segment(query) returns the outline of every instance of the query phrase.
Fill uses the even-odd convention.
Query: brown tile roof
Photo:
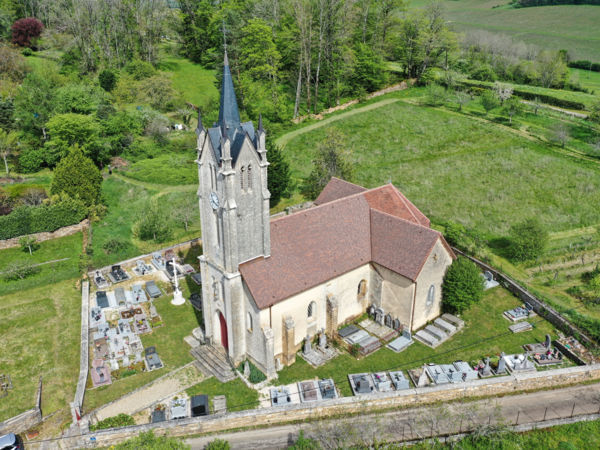
[[[332,176],[331,179],[314,202],[316,206],[358,193],[366,191],[367,189],[363,187]]]
[[[316,207],[271,221],[271,257],[259,257],[240,265],[239,270],[259,308],[263,309],[301,292],[324,283],[340,275],[370,262],[375,262],[411,280],[416,279],[436,241],[440,238],[452,256],[453,254],[440,233],[429,228],[429,220],[391,184],[370,190],[333,178],[319,197],[321,203]],[[335,198],[344,192],[352,192],[345,196]]]

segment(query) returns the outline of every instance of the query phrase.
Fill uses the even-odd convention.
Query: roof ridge
[[[435,230],[427,226],[423,225],[419,222],[420,223],[417,223],[389,213],[373,208],[370,207],[370,209],[376,212],[381,214],[407,223],[413,226],[419,227],[436,234],[441,235],[441,233],[437,230]]]
[[[409,206],[409,211],[411,206],[417,211],[425,218],[429,221],[429,218],[409,199],[405,196],[403,192],[400,191],[397,187],[390,183],[394,189],[395,192],[402,198],[404,202],[408,204],[407,206]],[[411,211],[415,217],[419,222],[421,221],[416,217],[416,216],[412,210]]]

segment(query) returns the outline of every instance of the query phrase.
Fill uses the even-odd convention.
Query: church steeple
[[[240,117],[232,79],[227,53],[225,50],[224,59],[223,74],[220,98],[219,125],[228,134],[240,126]]]

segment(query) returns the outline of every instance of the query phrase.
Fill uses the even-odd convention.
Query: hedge
[[[568,67],[594,71],[595,72],[600,72],[600,63],[592,63],[591,61],[587,60],[575,60],[577,61],[572,61],[568,62]]]
[[[20,236],[41,232],[52,232],[62,227],[72,225],[78,223],[87,216],[88,211],[84,204],[78,200],[68,199],[64,199],[53,204],[49,204],[38,206],[20,206],[16,208],[9,214],[4,216],[0,216],[0,240],[8,239]]]
[[[564,108],[568,109],[585,110],[586,106],[580,102],[570,100],[562,99],[549,95],[524,91],[523,91],[515,87],[513,94],[521,98],[528,100],[535,100],[536,98],[542,103]],[[478,83],[466,82],[462,82],[463,85],[468,88],[489,89],[493,89],[493,86]]]

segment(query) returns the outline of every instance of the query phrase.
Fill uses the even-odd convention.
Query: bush
[[[136,450],[140,449],[149,450],[182,450],[191,448],[179,439],[166,436],[155,436],[152,431],[140,433],[138,436],[127,440],[115,446],[111,446],[110,448],[116,450]]]
[[[133,60],[124,67],[125,71],[129,74],[136,80],[140,80],[151,77],[156,73],[156,69],[149,63],[144,61],[138,60]]]
[[[107,418],[93,425],[90,425],[90,431],[94,431],[102,429],[122,427],[128,426],[135,425],[135,422],[132,416],[125,414],[121,413],[119,415]]]
[[[255,366],[252,362],[248,361],[249,367],[250,368],[249,381],[254,384],[257,384],[267,379],[266,375]],[[238,366],[238,371],[243,374],[244,369],[245,361]]]
[[[510,244],[508,250],[510,258],[516,261],[523,261],[537,258],[542,254],[548,241],[548,233],[537,219],[531,218],[520,224],[513,225],[510,230],[509,237]]]
[[[102,88],[103,89],[108,92],[112,91],[115,87],[117,82],[117,77],[114,71],[106,69],[101,72],[98,76],[99,83]]]
[[[31,173],[39,171],[45,163],[45,158],[46,152],[43,148],[39,148],[25,147],[21,152],[18,160],[20,171],[26,173]]]
[[[105,242],[102,247],[107,254],[117,253],[122,251],[128,247],[129,243],[121,239],[117,238],[113,238]]]
[[[442,105],[446,102],[447,98],[447,94],[445,89],[440,85],[433,83],[428,85],[425,100],[427,105],[434,106],[438,106]]]
[[[23,49],[22,54],[24,56],[29,56],[33,55],[33,52],[31,48],[27,47]]]
[[[142,241],[152,240],[158,243],[163,242],[171,238],[172,234],[172,223],[167,213],[159,206],[157,202],[153,201],[146,204],[142,211],[140,220],[135,224],[134,231],[135,235]]]
[[[477,266],[467,258],[459,256],[448,269],[443,281],[442,290],[442,303],[444,310],[453,313],[460,313],[467,309],[471,304],[479,301],[483,297],[484,285],[484,281]]]
[[[11,27],[12,35],[12,42],[17,45],[23,47],[30,47],[32,44],[32,40],[38,38],[41,34],[44,28],[41,21],[32,17],[17,20]]]
[[[55,169],[51,187],[52,194],[60,194],[65,193],[72,198],[78,198],[88,207],[99,202],[100,198],[102,179],[100,172],[91,159],[85,157],[79,148],[74,147],[66,157],[61,160]]]
[[[496,95],[491,91],[484,91],[480,98],[480,101],[487,114],[492,110],[496,108],[500,105],[500,102]]]
[[[32,262],[28,261],[15,261],[8,266],[2,273],[2,278],[6,281],[21,280],[40,272],[39,266],[35,266]]]
[[[50,232],[62,227],[78,223],[86,217],[88,211],[85,205],[79,200],[70,199],[67,195],[56,199],[54,203],[37,206],[20,206],[16,208],[9,214],[4,216],[0,216],[0,240],[41,232]]]
[[[230,445],[227,440],[219,439],[217,438],[206,445],[205,450],[228,450],[230,449]]]
[[[356,343],[352,345],[349,350],[350,354],[354,357],[358,357],[359,355],[360,348],[360,344]]]

